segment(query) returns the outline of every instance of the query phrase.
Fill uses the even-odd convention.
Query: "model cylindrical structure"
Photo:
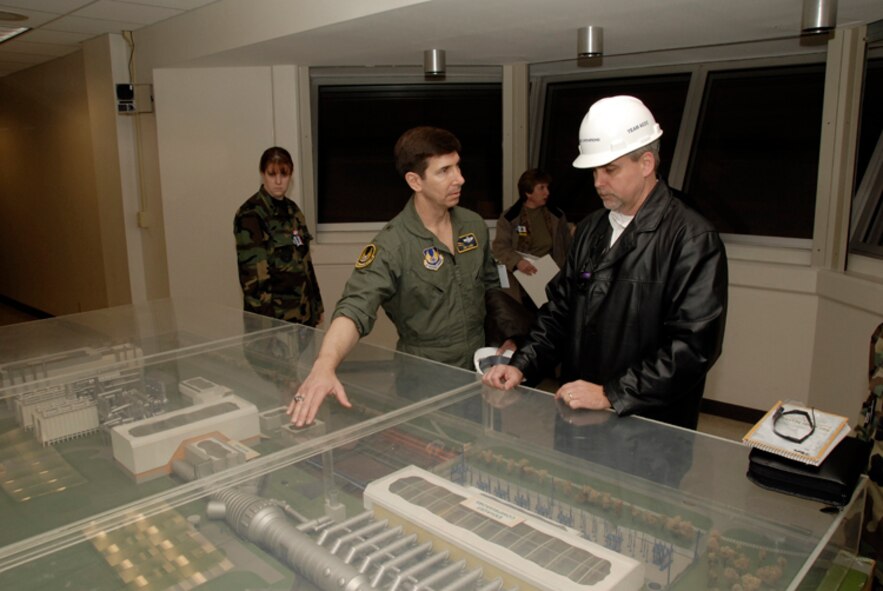
[[[285,510],[276,502],[235,490],[229,489],[213,495],[210,505],[209,518],[223,518],[241,536],[259,545],[287,564],[324,591],[367,591],[371,588],[367,579],[354,568],[315,543],[309,536],[303,533],[287,518]]]

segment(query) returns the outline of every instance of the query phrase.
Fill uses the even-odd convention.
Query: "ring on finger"
[[[573,396],[572,392],[568,392],[567,395],[567,400],[570,402],[574,401],[573,400]]]
[[[305,400],[304,396],[300,394],[296,394],[293,398],[294,402],[297,403],[302,402]]]

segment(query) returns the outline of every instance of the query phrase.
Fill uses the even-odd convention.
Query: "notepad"
[[[827,456],[850,431],[846,417],[816,409],[794,401],[779,401],[746,434],[742,440],[746,445],[793,460],[814,466],[819,466]],[[815,429],[811,436],[800,443],[788,440],[774,431],[774,418],[780,407],[783,411],[804,410],[814,419]],[[779,420],[777,427],[779,432],[797,434],[806,424],[802,417],[793,415],[784,415]]]
[[[547,300],[545,289],[548,282],[558,273],[559,269],[552,257],[548,254],[541,257],[537,257],[524,253],[517,253],[536,267],[537,271],[534,275],[528,275],[517,270],[514,274],[516,278],[537,307],[538,308],[545,304]]]

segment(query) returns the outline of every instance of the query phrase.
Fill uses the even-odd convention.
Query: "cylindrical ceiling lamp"
[[[432,49],[424,51],[424,73],[426,77],[434,78],[437,77],[444,77],[446,72],[445,51],[440,49]]]
[[[802,18],[801,33],[805,35],[828,33],[836,27],[837,11],[837,0],[804,0]]]
[[[578,29],[577,44],[577,48],[578,58],[588,58],[599,57],[603,55],[603,28],[598,26],[586,26]]]

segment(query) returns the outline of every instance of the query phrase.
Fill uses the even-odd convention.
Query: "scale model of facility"
[[[142,350],[135,345],[128,343],[98,348],[84,347],[58,353],[8,363],[0,365],[0,389],[11,390],[16,386],[28,387],[35,382],[64,375],[73,371],[78,376],[88,373],[102,374],[107,379],[123,375],[133,369],[138,370],[141,366]],[[108,371],[112,368],[117,368],[116,371]]]
[[[157,416],[115,427],[110,431],[114,457],[137,481],[172,472],[173,461],[184,459],[186,444],[211,437],[220,441],[248,442],[260,437],[260,427],[257,406],[233,394],[230,390],[200,378],[211,392],[194,399],[206,401]],[[236,457],[236,452],[228,453],[217,444],[211,447],[217,459],[223,456],[225,465],[230,463],[229,456]],[[190,459],[198,458],[201,450],[194,448],[187,454]],[[197,465],[204,462],[194,461]]]
[[[370,484],[365,491],[365,506],[373,510],[376,515],[417,534],[419,539],[431,539],[474,568],[482,568],[485,572],[498,573],[506,585],[550,591],[620,590],[625,591],[641,589],[644,583],[643,564],[582,538],[573,532],[524,512],[514,506],[505,504],[475,489],[468,489],[412,466]]]
[[[206,508],[209,518],[224,519],[237,534],[269,551],[322,591],[383,589],[388,590],[461,591],[511,589],[553,591],[634,591],[644,587],[642,564],[619,555],[475,491],[467,490],[418,468],[409,467],[370,485],[364,498],[367,511],[338,523],[331,519],[306,520],[285,503],[232,489],[214,495]]]
[[[0,366],[0,384],[7,386],[13,395],[6,400],[13,410],[18,424],[26,430],[33,430],[36,439],[45,446],[88,434],[97,430],[155,415],[164,410],[166,399],[163,389],[143,379],[140,348],[130,344],[106,347],[102,349],[84,348]],[[61,376],[73,370],[75,378],[63,385],[38,386],[42,381]]]

